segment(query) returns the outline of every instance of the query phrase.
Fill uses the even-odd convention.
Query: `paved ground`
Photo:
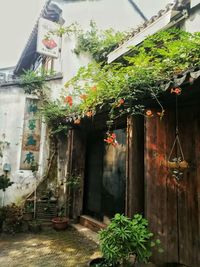
[[[92,258],[98,257],[98,249],[96,244],[90,241],[82,236],[73,229],[69,229],[63,232],[57,232],[53,230],[49,230],[43,231],[39,234],[17,234],[14,236],[0,236],[0,267],[80,267],[87,266],[87,262]]]

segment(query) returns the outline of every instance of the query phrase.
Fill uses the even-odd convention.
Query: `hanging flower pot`
[[[185,160],[180,160],[176,161],[168,161],[167,163],[167,167],[170,169],[185,169],[189,168],[189,165],[187,161]]]
[[[189,164],[188,163],[185,159],[179,136],[178,119],[178,99],[177,94],[178,96],[181,92],[181,88],[174,88],[176,89],[171,89],[171,93],[175,93],[176,95],[176,132],[175,139],[173,143],[172,147],[170,151],[167,163],[167,167],[170,169],[171,169],[172,176],[178,180],[179,180],[184,177],[183,176],[184,172],[183,171],[188,168],[189,168]],[[175,158],[172,158],[173,151],[176,156]]]
[[[178,163],[173,161],[167,161],[167,167],[171,169],[175,169],[179,167]]]
[[[187,161],[183,160],[179,162],[179,168],[181,169],[185,169],[189,168],[189,165]]]

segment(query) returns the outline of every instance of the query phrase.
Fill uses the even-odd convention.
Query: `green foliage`
[[[132,52],[130,56],[125,56],[123,63],[115,63],[109,64],[93,62],[84,67],[80,68],[76,76],[66,83],[66,88],[74,88],[74,98],[78,104],[77,110],[83,117],[88,110],[96,111],[108,104],[111,111],[110,117],[112,122],[114,118],[123,114],[144,114],[145,106],[142,104],[144,99],[154,98],[162,114],[164,113],[164,109],[158,99],[163,90],[161,81],[165,82],[169,81],[172,77],[185,71],[190,68],[200,65],[200,33],[190,33],[177,29],[171,29],[166,31],[162,31],[149,37],[139,46],[132,48]],[[85,51],[93,48],[93,42],[87,37],[88,42],[85,46]],[[94,25],[91,31],[95,40],[100,38]],[[103,50],[95,45],[95,48],[101,54]],[[119,106],[119,100],[124,98],[124,104]],[[81,95],[85,95],[84,99],[79,98]],[[95,54],[95,50],[91,53]]]
[[[36,72],[31,70],[24,71],[24,75],[23,73],[20,77],[20,81],[19,83],[20,87],[24,88],[25,93],[30,94],[39,94],[41,95],[43,93],[44,87],[45,84],[47,79],[55,73],[51,72],[48,72],[43,69],[40,69],[40,70]]]
[[[123,215],[116,214],[109,224],[106,229],[101,230],[99,234],[100,240],[100,248],[107,265],[102,266],[113,266],[116,264],[125,264],[128,260],[130,255],[135,255],[138,262],[144,262],[146,263],[152,254],[152,246],[159,245],[160,241],[158,240],[152,243],[153,234],[149,231],[148,226],[148,221],[141,216],[142,215],[137,214],[131,219]],[[126,264],[122,266],[127,266]]]
[[[44,103],[42,107],[41,108],[41,113],[44,117],[46,122],[47,123],[50,130],[50,135],[53,136],[58,136],[61,134],[62,134],[66,135],[70,126],[66,125],[67,114],[69,114],[69,109],[67,106],[63,106],[60,101],[55,101],[49,102],[51,101]]]
[[[78,189],[80,186],[81,176],[77,175],[72,175],[67,178],[67,183],[66,181],[67,186],[68,186],[73,189]]]
[[[92,55],[93,58],[98,62],[106,60],[106,56],[115,48],[117,44],[119,44],[125,36],[125,33],[117,32],[115,32],[112,28],[104,31],[100,31],[97,27],[96,23],[92,20],[90,23],[90,28],[89,30],[85,32],[81,31],[77,34],[77,43],[76,47],[73,51],[77,54],[79,54],[82,52],[86,52]]]
[[[140,66],[148,68],[158,69],[158,72],[163,79],[169,79],[171,75],[178,74],[192,67],[198,66],[200,63],[200,46],[199,48],[200,40],[200,33],[191,33],[178,29],[174,28],[169,30],[159,32],[149,37],[145,40],[141,46],[133,48],[134,56],[127,58],[128,62],[135,66]]]
[[[79,27],[77,23],[73,23],[67,26],[65,26],[59,25],[59,26],[56,30],[52,31],[50,31],[48,35],[46,37],[47,39],[50,38],[51,35],[55,35],[61,37],[66,34],[69,35],[73,33],[75,33],[79,31]]]
[[[3,218],[2,221],[3,225],[2,228],[3,232],[10,234],[14,234],[21,231],[21,227],[23,215],[22,209],[14,204],[12,204],[4,207],[0,209],[0,214],[3,214]]]
[[[28,201],[30,202],[26,202],[24,208],[24,212],[28,213],[32,213],[34,210],[34,205],[32,201]]]
[[[3,190],[5,192],[7,188],[11,186],[14,182],[11,182],[9,178],[5,175],[0,175],[0,190]]]

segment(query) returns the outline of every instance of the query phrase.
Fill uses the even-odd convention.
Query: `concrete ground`
[[[7,235],[0,235],[0,266],[3,267],[80,267],[87,266],[88,261],[92,258],[99,256],[98,247],[95,243],[79,234],[78,232],[71,228],[70,228],[65,231],[57,232],[51,229],[43,231],[38,234],[17,234],[13,236]]]

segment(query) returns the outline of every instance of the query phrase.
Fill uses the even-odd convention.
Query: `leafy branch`
[[[112,121],[114,117],[124,114],[145,114],[145,106],[142,104],[144,99],[153,98],[161,109],[160,117],[164,116],[164,109],[158,97],[163,93],[161,81],[168,81],[177,75],[189,69],[200,65],[200,33],[190,33],[177,29],[170,29],[170,30],[159,32],[149,37],[139,46],[133,47],[131,55],[125,57],[121,63],[105,64],[105,61],[97,62],[100,58],[84,67],[80,68],[76,76],[66,83],[66,88],[74,89],[72,97],[77,105],[77,109],[83,117],[88,111],[92,110],[93,114],[102,107],[106,105],[110,105],[110,116]],[[98,36],[98,32],[93,24],[92,29],[89,34],[90,38],[83,36],[80,38],[86,38],[88,42],[85,47],[85,51],[91,47],[92,54],[95,55],[96,48],[101,55],[102,50],[97,45],[93,46],[95,39],[97,43],[102,38]],[[123,99],[123,103],[119,104],[120,100]]]

